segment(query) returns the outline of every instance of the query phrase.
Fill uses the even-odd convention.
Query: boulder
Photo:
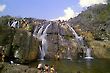
[[[32,33],[25,30],[19,30],[21,29],[16,30],[16,33],[15,33],[12,45],[14,46],[13,50],[14,50],[13,54],[14,52],[14,57],[24,61],[24,60],[31,61],[36,59],[38,55],[39,43],[39,41],[35,38],[33,37]]]

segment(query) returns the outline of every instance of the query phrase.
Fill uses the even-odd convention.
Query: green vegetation
[[[80,28],[77,29],[83,29],[80,32],[78,31],[79,34],[85,37],[85,39],[90,47],[92,47],[94,51],[94,55],[98,58],[110,58],[109,55],[110,57],[110,51],[108,51],[110,47],[109,45],[110,43],[110,4],[108,3],[107,5],[101,4],[92,6],[87,8],[88,9],[84,11],[75,18],[69,20],[69,21],[71,24],[72,25],[75,27],[75,26],[79,26]]]
[[[91,32],[94,37],[94,39],[99,40],[110,40],[110,28],[109,30],[110,26],[110,4],[105,5],[101,4],[97,5],[96,5],[86,8],[88,9],[84,11],[75,18],[70,20],[69,22],[74,25],[75,25],[79,24],[81,28],[83,31],[83,32],[87,31]]]

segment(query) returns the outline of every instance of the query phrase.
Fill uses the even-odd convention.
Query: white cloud
[[[55,19],[51,19],[54,20],[67,20],[76,16],[78,13],[75,13],[74,10],[73,11],[71,7],[66,7],[68,8],[64,9],[64,16],[59,17]]]
[[[6,6],[5,4],[0,4],[0,12],[3,12],[5,10]]]
[[[86,7],[91,6],[95,4],[107,4],[107,0],[80,0],[79,4],[80,4],[81,7]]]

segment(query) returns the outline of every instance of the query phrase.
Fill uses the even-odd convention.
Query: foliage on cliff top
[[[110,28],[109,30],[110,26],[110,4],[105,5],[103,4],[98,4],[100,5],[96,5],[88,7],[85,11],[81,11],[83,12],[76,17],[69,20],[69,22],[72,26],[76,26],[77,24],[80,25],[80,26],[82,30],[82,31],[86,32],[84,31],[89,31],[90,32],[94,35],[94,39],[99,40],[110,40]]]

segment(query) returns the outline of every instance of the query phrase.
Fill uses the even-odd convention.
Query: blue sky
[[[62,16],[69,17],[67,16],[65,16],[65,9],[67,14],[68,13],[70,12],[68,11],[72,11],[71,14],[74,13],[74,15],[82,11],[84,6],[82,7],[81,8],[81,3],[79,2],[83,1],[82,4],[84,1],[88,1],[86,0],[0,0],[0,6],[1,4],[0,8],[2,8],[0,14],[0,16],[5,15],[17,16],[22,17],[30,17],[44,19],[55,19],[59,17],[64,17]],[[100,0],[95,0],[98,1]],[[101,0],[104,1],[106,0]],[[70,16],[72,15],[68,15]]]

